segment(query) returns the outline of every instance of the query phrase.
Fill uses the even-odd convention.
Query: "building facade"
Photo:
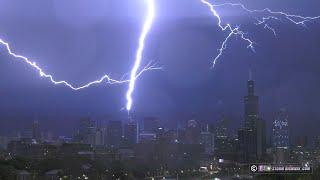
[[[273,122],[273,128],[272,130],[273,134],[272,139],[272,143],[274,148],[285,148],[285,149],[289,148],[289,129],[288,118],[288,114],[286,110],[285,109],[281,109],[277,114]]]

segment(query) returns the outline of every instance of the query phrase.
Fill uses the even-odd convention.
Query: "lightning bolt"
[[[223,54],[223,53],[227,46],[227,43],[233,35],[238,35],[240,38],[248,43],[247,48],[250,48],[253,52],[254,50],[254,45],[253,47],[254,42],[250,39],[246,37],[244,32],[240,30],[239,31],[239,27],[232,27],[232,25],[228,23],[225,25],[222,24],[222,21],[220,16],[216,10],[215,11],[215,6],[206,0],[201,0],[201,2],[205,5],[209,7],[209,9],[213,16],[217,18],[218,22],[217,24],[222,31],[229,31],[228,36],[225,38],[220,47],[218,50],[218,54],[214,59],[212,68],[214,68],[218,60]]]
[[[158,70],[163,69],[150,62],[145,66],[141,68],[141,64],[143,53],[145,46],[145,40],[152,26],[155,13],[155,7],[154,0],[145,0],[148,10],[147,17],[144,23],[142,32],[140,36],[138,45],[139,45],[137,50],[133,68],[131,70],[130,76],[128,79],[124,78],[128,76],[126,74],[119,80],[113,79],[108,75],[104,75],[99,79],[80,86],[75,86],[68,82],[64,80],[58,81],[50,74],[45,73],[43,69],[34,62],[25,56],[17,54],[13,52],[11,47],[8,42],[7,42],[0,38],[0,45],[3,45],[6,49],[9,55],[24,62],[29,65],[38,72],[40,76],[49,79],[54,85],[58,85],[62,84],[74,90],[79,90],[90,87],[90,86],[104,82],[108,84],[118,84],[129,83],[129,85],[126,96],[127,102],[126,108],[129,113],[132,106],[132,94],[134,90],[136,81],[144,72],[152,70]]]
[[[200,0],[203,4],[207,6],[214,17],[216,17],[218,21],[217,25],[219,26],[222,31],[228,31],[228,35],[226,37],[222,42],[217,55],[213,60],[213,69],[219,59],[223,54],[225,49],[227,48],[227,44],[229,40],[230,40],[232,36],[239,36],[243,40],[248,43],[247,47],[254,51],[254,41],[247,37],[246,37],[244,32],[240,30],[238,26],[234,27],[230,24],[223,25],[221,18],[215,8],[218,7],[224,6],[239,7],[246,12],[251,14],[256,13],[262,14],[262,18],[256,18],[257,23],[256,21],[255,25],[263,25],[264,28],[271,31],[275,37],[277,35],[275,29],[267,23],[272,20],[282,21],[283,19],[288,21],[296,25],[300,25],[305,26],[306,22],[310,22],[315,20],[320,19],[320,16],[310,17],[306,17],[299,15],[290,14],[285,12],[279,11],[274,11],[268,8],[265,8],[261,10],[253,10],[246,7],[240,3],[233,3],[213,4],[206,0]],[[268,14],[267,16],[263,16],[264,14]]]
[[[264,23],[267,20],[273,19],[280,20],[280,19],[276,17],[276,15],[281,16],[290,22],[297,25],[305,25],[306,22],[311,22],[312,20],[316,20],[320,18],[320,16],[311,17],[292,14],[287,13],[282,11],[274,11],[269,8],[265,8],[260,10],[253,10],[248,8],[244,5],[240,3],[225,3],[221,4],[213,5],[214,7],[227,6],[237,6],[241,8],[249,13],[268,13],[272,16],[263,17],[261,18]]]
[[[145,0],[146,5],[148,10],[146,19],[144,23],[143,27],[139,40],[139,44],[138,48],[136,52],[136,57],[134,63],[134,65],[131,71],[129,85],[126,95],[127,102],[126,106],[126,110],[129,112],[131,110],[133,101],[132,96],[135,87],[136,79],[136,75],[140,67],[143,56],[143,54],[145,46],[145,41],[150,31],[151,30],[155,15],[155,4],[154,0]]]
[[[92,81],[84,85],[80,86],[75,86],[68,82],[64,80],[60,81],[55,80],[53,76],[44,72],[45,71],[34,62],[28,59],[27,57],[14,53],[11,48],[9,44],[2,39],[0,39],[0,44],[4,46],[7,50],[8,54],[15,58],[22,60],[33,68],[39,73],[40,77],[43,77],[48,79],[55,85],[59,85],[61,84],[66,86],[72,89],[73,90],[79,90],[90,87],[90,86],[104,82],[108,84],[119,84],[126,83],[130,82],[130,79],[125,79],[125,75],[119,80],[114,79],[112,78],[108,75],[104,75],[100,78],[98,80]],[[135,74],[135,78],[137,78],[142,75],[145,71],[162,69],[161,68],[156,66],[150,62],[145,66],[142,70]]]
[[[147,14],[139,39],[134,64],[132,68],[129,77],[127,77],[129,74],[125,74],[120,80],[114,79],[108,75],[104,75],[99,79],[80,86],[75,86],[64,80],[58,81],[51,75],[44,72],[44,70],[33,61],[22,55],[17,54],[13,52],[9,44],[1,38],[0,41],[0,45],[3,45],[6,49],[9,55],[24,62],[29,65],[38,72],[40,76],[48,79],[55,85],[64,85],[74,90],[80,90],[104,82],[108,84],[120,84],[127,83],[129,84],[126,95],[127,104],[126,105],[126,109],[129,113],[132,107],[133,102],[132,95],[135,88],[136,81],[145,71],[154,70],[162,69],[151,63],[141,68],[141,64],[145,47],[145,42],[152,27],[156,12],[155,11],[155,0],[144,0],[147,7]],[[221,43],[220,48],[218,48],[218,53],[213,59],[212,69],[214,68],[217,62],[221,57],[226,49],[229,41],[233,36],[238,36],[247,44],[247,48],[251,49],[254,53],[254,41],[245,35],[247,34],[241,30],[239,26],[235,26],[229,23],[224,24],[219,14],[215,8],[222,7],[222,6],[239,7],[246,12],[251,14],[256,13],[262,16],[256,19],[255,25],[262,26],[266,29],[271,31],[277,37],[276,30],[268,23],[273,20],[278,21],[286,20],[296,25],[306,26],[306,22],[311,22],[320,19],[320,16],[308,17],[286,13],[281,11],[272,11],[271,9],[267,8],[259,10],[252,10],[239,3],[233,3],[213,4],[206,0],[200,0],[202,4],[206,5],[209,9],[211,13],[217,20],[217,24],[221,31],[227,32],[227,35]]]

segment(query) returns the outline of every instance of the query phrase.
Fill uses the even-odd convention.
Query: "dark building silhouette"
[[[96,132],[97,128],[96,121],[93,120],[89,118],[84,118],[80,120],[80,125],[78,139],[79,142],[87,144],[95,144]]]
[[[224,117],[221,117],[219,121],[218,120],[217,125],[215,131],[215,136],[218,137],[228,137],[229,131],[229,120],[226,116],[222,116]]]
[[[266,123],[264,119],[258,118],[256,124],[255,129],[256,133],[257,149],[257,159],[260,161],[262,161],[266,152]]]
[[[124,126],[124,136],[125,144],[129,146],[132,146],[138,142],[138,136],[139,128],[138,123],[132,121],[127,123]]]
[[[257,144],[254,130],[253,129],[243,128],[238,130],[239,148],[239,160],[243,162],[251,162],[255,161],[257,157],[256,154],[257,154],[256,149]]]
[[[203,145],[204,149],[204,152],[209,155],[212,154],[213,154],[214,150],[214,134],[208,131],[202,131],[200,134],[200,138],[199,143]]]
[[[244,97],[244,101],[245,107],[244,111],[245,113],[245,128],[253,129],[255,125],[256,120],[258,119],[259,109],[259,97],[254,94],[254,82],[253,80],[249,80],[247,84],[248,91],[248,95]]]
[[[248,95],[244,97],[244,127],[238,131],[239,144],[240,150],[239,155],[241,161],[246,162],[256,162],[263,159],[263,155],[265,154],[266,146],[266,125],[264,120],[259,117],[259,97],[255,95],[254,86],[254,81],[252,80],[250,74],[250,78],[247,83]]]
[[[222,116],[217,123],[215,131],[214,142],[214,151],[217,157],[223,159],[234,159],[232,156],[233,153],[234,155],[234,149],[235,147],[234,140],[230,137],[229,132],[229,120],[226,116]]]
[[[185,134],[185,143],[190,144],[198,144],[199,142],[200,135],[201,129],[201,128],[196,120],[188,120]]]
[[[41,139],[41,134],[40,130],[39,123],[38,121],[34,121],[32,125],[32,138],[38,141],[39,143]]]
[[[100,146],[104,145],[104,129],[102,128],[97,128],[95,135],[94,144],[96,146]]]
[[[107,143],[106,143],[109,147],[114,148],[118,148],[120,146],[122,138],[122,125],[121,121],[109,121],[107,127]]]

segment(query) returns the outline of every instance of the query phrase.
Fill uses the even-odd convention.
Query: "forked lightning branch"
[[[144,66],[142,66],[144,60],[143,56],[145,48],[145,42],[150,34],[151,29],[156,17],[156,0],[141,0],[145,2],[146,10],[146,14],[144,23],[141,29],[141,32],[138,41],[138,46],[133,63],[133,67],[131,68],[129,77],[125,76],[119,79],[115,79],[107,74],[102,76],[98,79],[80,86],[76,86],[64,80],[57,80],[50,74],[45,72],[41,67],[37,65],[35,61],[31,60],[27,57],[13,51],[13,49],[7,41],[0,39],[0,44],[6,49],[8,54],[14,58],[23,62],[39,73],[39,76],[50,80],[55,85],[63,85],[73,90],[79,90],[103,83],[110,84],[121,84],[128,83],[128,87],[126,95],[127,102],[126,109],[129,113],[133,105],[133,100],[132,95],[134,91],[137,78],[141,76],[144,72],[148,71],[161,69],[161,68],[152,63],[148,63]],[[213,1],[205,0],[199,0],[199,3],[207,7],[208,11],[215,19],[211,20],[220,28],[222,34],[223,33],[226,35],[224,39],[220,44],[219,48],[212,59],[212,67],[214,67],[226,51],[228,43],[232,37],[239,37],[247,43],[247,47],[254,51],[254,41],[252,37],[247,37],[246,33],[240,29],[240,24],[236,24],[224,23],[219,11],[219,7],[239,8],[241,10],[254,16],[256,20],[255,26],[256,25],[271,31],[276,36],[276,31],[274,27],[272,27],[272,22],[277,21],[283,22],[284,20],[299,26],[306,26],[308,22],[310,23],[320,19],[320,16],[310,17],[299,15],[295,15],[280,11],[274,11],[268,8],[259,10],[247,8],[245,5],[238,3],[232,3],[214,4]]]

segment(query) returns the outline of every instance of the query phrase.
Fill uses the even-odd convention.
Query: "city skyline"
[[[320,0],[311,0],[306,2],[298,0],[262,0],[258,1],[240,0],[196,0],[192,1],[152,0],[134,1],[130,0],[54,1],[32,0],[17,2],[10,0],[2,0],[0,5],[0,180],[41,180],[45,179],[56,180],[97,179],[101,180],[162,179],[279,179],[320,179],[320,135],[319,131],[320,75],[319,47],[320,43]]]
[[[259,95],[255,93],[256,85],[255,87],[256,82],[253,79],[250,71],[247,83],[247,95],[244,96],[243,106],[244,108],[242,122],[236,126],[230,121],[232,116],[224,112],[220,112],[214,121],[201,119],[195,114],[190,115],[173,122],[168,121],[164,122],[158,116],[147,115],[139,117],[132,116],[123,118],[115,117],[110,117],[106,119],[96,119],[89,116],[79,118],[68,133],[62,134],[51,128],[44,128],[39,121],[39,117],[37,116],[30,120],[29,125],[23,125],[23,129],[14,128],[8,133],[3,133],[2,136],[13,137],[23,137],[32,138],[36,140],[40,140],[40,137],[46,139],[49,135],[51,140],[53,138],[65,137],[74,138],[75,133],[84,134],[90,134],[90,131],[104,130],[104,133],[109,130],[116,129],[122,127],[120,132],[111,133],[108,135],[119,134],[115,136],[122,136],[129,141],[137,143],[139,139],[139,133],[147,133],[154,132],[159,126],[165,130],[177,130],[182,127],[190,126],[191,120],[203,129],[202,126],[205,125],[205,129],[209,130],[211,128],[207,125],[212,125],[222,130],[214,130],[217,137],[239,136],[238,128],[253,129],[257,124],[257,122],[263,121],[263,126],[265,135],[265,142],[269,146],[282,148],[287,147],[295,143],[297,137],[302,137],[299,133],[295,132],[295,129],[288,125],[290,120],[288,110],[284,108],[282,108],[275,112],[273,118],[269,121],[264,120],[263,116],[259,115]],[[85,139],[83,134],[79,140],[84,143],[94,141],[95,137],[90,136],[91,140]],[[310,142],[316,141],[318,134],[307,135]],[[283,135],[288,136],[285,140],[281,139]],[[309,146],[313,146],[315,144],[308,144]],[[135,136],[134,138],[128,136]],[[85,130],[87,127],[90,129]],[[133,132],[136,135],[132,135]]]
[[[255,92],[255,81],[250,77],[247,83],[247,93],[243,98],[242,104],[244,108],[242,126],[238,126],[235,134],[231,128],[229,118],[226,114],[222,114],[217,122],[205,122],[196,120],[195,116],[177,124],[174,128],[161,123],[157,117],[147,116],[140,120],[129,119],[125,122],[112,119],[104,123],[99,122],[88,117],[80,119],[71,136],[55,136],[50,132],[42,131],[41,124],[35,119],[25,133],[18,133],[12,136],[0,136],[0,162],[10,161],[14,162],[24,157],[27,163],[30,159],[36,162],[47,163],[45,167],[38,167],[39,169],[46,168],[50,169],[38,171],[31,171],[36,165],[26,165],[22,170],[16,165],[12,166],[18,169],[13,171],[18,178],[29,177],[33,174],[38,178],[49,177],[57,179],[63,175],[72,179],[75,175],[79,178],[84,177],[108,179],[118,177],[122,179],[137,177],[142,178],[155,177],[159,178],[176,176],[187,177],[219,177],[223,178],[234,177],[260,178],[252,174],[256,173],[269,174],[271,166],[293,169],[298,167],[299,171],[292,170],[292,172],[298,173],[313,174],[311,168],[318,169],[319,140],[320,134],[311,139],[306,136],[295,136],[291,139],[292,134],[290,130],[290,119],[286,109],[280,109],[274,118],[270,134],[266,134],[266,123],[264,119],[259,113],[259,96]],[[65,167],[64,163],[73,163],[73,167]],[[278,170],[278,173],[283,174],[284,170]],[[114,167],[114,163],[121,163]],[[58,167],[56,163],[62,163]],[[0,171],[0,176],[4,176]],[[24,163],[19,161],[15,163]]]
[[[196,114],[203,119],[217,119],[219,111],[225,111],[233,116],[232,120],[237,126],[241,123],[242,109],[239,103],[245,91],[243,82],[247,80],[248,69],[252,69],[254,79],[259,82],[257,91],[262,99],[262,115],[268,121],[272,121],[275,111],[285,106],[292,115],[292,127],[299,127],[303,123],[310,130],[299,132],[316,134],[317,130],[311,125],[316,123],[320,116],[317,110],[318,99],[316,95],[320,88],[317,82],[317,46],[318,42],[317,23],[308,23],[307,28],[294,26],[289,24],[274,25],[278,30],[277,38],[269,31],[249,24],[248,16],[236,13],[222,18],[243,25],[243,31],[251,32],[257,45],[255,54],[243,47],[243,42],[234,38],[214,70],[210,69],[210,60],[218,46],[216,40],[224,38],[224,34],[213,33],[219,30],[206,7],[196,2],[185,3],[181,9],[178,3],[159,3],[159,20],[155,22],[146,50],[144,63],[153,60],[163,66],[164,70],[145,74],[138,81],[136,99],[137,103],[132,113],[158,116],[161,120],[178,114]],[[65,78],[76,84],[81,84],[109,71],[116,77],[127,71],[136,47],[136,41],[139,34],[142,14],[133,9],[126,15],[117,14],[121,4],[114,2],[115,8],[100,15],[93,12],[97,5],[95,1],[86,12],[82,12],[69,4],[63,6],[59,3],[53,5],[48,2],[42,2],[37,5],[35,0],[24,4],[27,10],[33,6],[39,7],[34,13],[38,16],[28,15],[24,16],[23,11],[18,11],[23,6],[6,1],[3,7],[8,7],[8,11],[2,11],[0,22],[4,27],[1,32],[5,39],[13,42],[12,48],[39,61],[37,63],[60,78]],[[121,111],[126,101],[124,97],[126,84],[112,87],[96,86],[80,92],[73,92],[63,87],[53,87],[49,82],[40,78],[23,64],[16,62],[1,49],[2,77],[0,84],[1,107],[0,112],[2,122],[6,127],[20,125],[37,114],[41,116],[44,126],[58,128],[59,123],[74,124],[79,118],[87,116],[98,117],[109,115],[125,118],[126,113]],[[317,1],[302,3],[291,1],[292,9],[290,9],[281,2],[269,2],[249,3],[253,8],[260,8],[264,5],[273,8],[278,7],[289,12],[315,16]],[[126,7],[136,7],[140,11],[144,6],[129,2]],[[87,19],[71,21],[72,16],[87,16]],[[24,23],[31,25],[24,27],[25,31],[16,32]],[[298,6],[305,7],[299,12],[294,8]],[[229,15],[231,10],[220,11]],[[89,44],[83,44],[81,40],[86,40]],[[6,21],[10,16],[13,21]],[[65,133],[71,129],[64,129]],[[131,33],[126,33],[129,28]],[[69,10],[75,10],[73,14]],[[119,60],[113,63],[113,59]]]
[[[119,121],[123,126],[127,123],[134,122],[138,122],[140,127],[146,118],[157,118],[159,125],[174,129],[179,127],[179,124],[186,124],[189,119],[195,119],[199,123],[209,123],[218,125],[222,117],[228,118],[229,130],[229,134],[231,131],[233,135],[237,135],[237,129],[240,127],[249,127],[253,125],[246,124],[251,115],[246,114],[251,113],[255,114],[253,119],[258,118],[263,118],[263,115],[259,115],[259,101],[258,103],[259,94],[255,93],[255,82],[252,77],[252,73],[250,68],[248,75],[247,88],[247,92],[249,96],[245,96],[245,104],[250,104],[249,106],[245,105],[244,107],[248,109],[243,111],[244,116],[238,118],[240,122],[235,122],[234,117],[232,113],[227,113],[225,110],[219,111],[213,116],[209,118],[203,118],[202,114],[190,113],[186,113],[178,115],[174,114],[176,116],[168,116],[168,119],[161,118],[161,116],[149,113],[149,114],[140,113],[132,114],[130,118],[124,113],[111,114],[104,117],[86,116],[79,116],[78,118],[72,117],[73,121],[70,121],[71,128],[69,127],[63,132],[51,127],[46,126],[45,121],[40,117],[36,114],[23,123],[18,126],[12,127],[13,131],[12,130],[2,131],[2,136],[11,136],[18,132],[23,136],[27,134],[31,134],[31,138],[33,135],[34,128],[35,122],[38,127],[39,125],[39,119],[41,124],[43,132],[41,133],[47,132],[54,133],[56,137],[61,136],[59,135],[72,137],[76,126],[77,127],[82,119],[90,119],[96,123],[95,127],[106,127],[105,125],[113,121]],[[285,110],[287,113],[291,113],[284,107],[283,107],[272,113],[271,119],[264,119],[266,126],[268,138],[267,141],[271,141],[268,139],[273,139],[275,121],[281,112]],[[303,134],[290,125],[289,127],[290,135],[293,138]],[[316,133],[305,134],[312,140],[319,134]],[[247,98],[251,96],[255,98],[251,100]],[[290,139],[291,144],[295,139]]]

